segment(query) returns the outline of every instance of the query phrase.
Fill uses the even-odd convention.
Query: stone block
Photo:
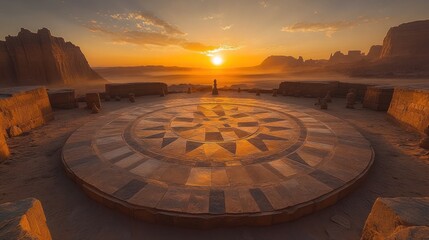
[[[19,201],[0,204],[0,239],[35,240],[52,240],[51,235],[46,222],[46,218],[40,201],[34,198],[27,198]]]
[[[0,127],[0,129],[5,135],[7,129],[9,129],[13,126],[18,126],[24,133],[32,129],[43,125],[54,118],[54,117],[46,89],[43,87],[16,87],[14,88],[6,88],[0,89],[0,116],[3,120]]]
[[[94,105],[99,109],[101,109],[101,102],[100,97],[98,93],[88,93],[86,94],[86,98],[87,108],[89,109],[93,109],[93,105]]]
[[[429,124],[429,89],[422,89],[407,87],[409,88],[395,88],[390,106],[388,110],[388,114],[396,120],[401,123],[405,125],[410,126],[416,129],[421,132],[423,132]]]
[[[119,97],[127,98],[130,93],[134,93],[136,97],[140,96],[151,95],[160,95],[164,90],[164,94],[168,92],[167,86],[165,83],[157,82],[144,82],[140,83],[115,83],[105,85],[105,92],[112,97],[121,96]]]
[[[52,107],[52,108],[63,109],[70,109],[77,108],[78,106],[75,94],[75,90],[73,89],[49,89],[48,92],[49,100]]]
[[[402,197],[396,198],[378,198],[374,204],[365,224],[361,240],[401,239],[429,239],[428,231],[427,227],[429,226],[429,197],[414,198]],[[420,235],[420,238],[414,238],[413,235]]]
[[[374,87],[368,87],[365,94],[363,103],[363,107],[378,111],[387,111],[390,105],[393,95],[394,88],[393,87],[385,86],[378,86]]]

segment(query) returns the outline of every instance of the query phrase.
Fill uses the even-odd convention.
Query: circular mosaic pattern
[[[355,186],[367,172],[373,161],[373,152],[369,142],[351,126],[338,118],[316,110],[287,104],[259,100],[222,98],[203,98],[166,101],[151,105],[145,104],[138,105],[105,115],[81,127],[67,141],[63,149],[63,162],[66,170],[85,190],[90,196],[106,205],[120,210],[134,217],[148,221],[205,228],[228,225],[267,225],[294,219],[335,203]]]
[[[144,154],[172,161],[206,162],[206,164],[215,166],[222,162],[239,161],[246,164],[256,162],[262,158],[287,151],[292,146],[302,144],[305,136],[305,132],[296,119],[288,114],[259,107],[236,104],[218,104],[195,104],[171,108],[166,108],[146,114],[137,119],[129,131],[129,143]]]

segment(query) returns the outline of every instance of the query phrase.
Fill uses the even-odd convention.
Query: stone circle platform
[[[91,197],[105,205],[146,221],[201,228],[243,225],[268,225],[295,219],[333,204],[352,190],[365,175],[372,164],[374,156],[370,143],[350,125],[342,120],[317,110],[289,104],[256,99],[214,98],[185,98],[187,99],[166,100],[153,104],[140,104],[102,116],[78,129],[68,140],[63,149],[63,164],[68,173],[84,190]]]

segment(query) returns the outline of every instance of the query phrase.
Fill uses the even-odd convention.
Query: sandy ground
[[[267,227],[246,227],[215,229],[206,231],[150,224],[135,220],[103,206],[88,198],[74,182],[67,177],[62,167],[60,156],[63,145],[72,132],[89,120],[101,116],[91,114],[85,109],[66,110],[56,111],[54,121],[25,135],[7,140],[13,154],[10,159],[0,164],[0,203],[30,197],[38,198],[43,205],[51,233],[54,239],[185,239],[247,239],[359,239],[365,220],[371,209],[372,205],[377,197],[422,196],[429,196],[429,167],[428,152],[417,148],[420,135],[405,130],[388,120],[386,113],[360,109],[344,109],[345,99],[334,99],[327,112],[351,123],[372,142],[376,155],[374,164],[367,178],[360,187],[333,206],[295,221]],[[268,100],[294,103],[309,107],[313,106],[314,99],[279,97],[275,98],[267,94],[259,97]],[[137,102],[154,102],[174,98],[203,96],[195,94],[171,94],[165,98],[153,97],[138,98]],[[118,102],[103,103],[102,114],[133,104],[124,101]],[[350,223],[350,228],[339,225],[331,220],[334,215],[339,215],[346,219],[345,223]],[[230,95],[255,98],[254,94],[220,93],[224,95]]]

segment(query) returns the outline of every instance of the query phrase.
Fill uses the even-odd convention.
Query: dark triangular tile
[[[267,146],[265,144],[261,139],[253,138],[252,139],[248,139],[248,143],[249,142],[261,151],[264,152],[269,150]]]
[[[286,120],[285,119],[275,118],[264,118],[260,120],[267,123],[282,121]]]
[[[174,119],[174,121],[183,122],[193,122],[194,118],[180,117],[178,117]]]
[[[289,154],[288,158],[294,161],[304,165],[309,166],[308,163],[303,160],[297,153],[294,153],[290,155]]]
[[[156,122],[170,122],[170,119],[164,118],[146,118],[146,120]]]
[[[234,128],[233,129],[234,133],[240,138],[242,138],[248,136],[250,133],[240,129]]]
[[[163,138],[165,136],[165,132],[161,132],[163,133],[160,133],[152,135],[145,137],[146,138]]]
[[[240,113],[232,115],[231,116],[231,117],[236,118],[238,118],[247,117],[248,115],[244,113]]]
[[[287,140],[287,139],[271,135],[266,134],[262,134],[262,133],[257,136],[258,139],[267,140]]]
[[[156,127],[145,128],[142,130],[165,130],[165,126],[158,126]]]
[[[271,131],[273,132],[276,131],[287,130],[292,128],[285,127],[271,126],[264,126],[267,128]]]
[[[219,104],[217,105],[216,106],[211,109],[213,110],[217,110],[224,111],[224,109],[222,105]]]
[[[217,144],[227,150],[233,154],[236,154],[236,142],[225,142],[223,143],[219,143]]]
[[[172,137],[174,138],[163,138],[163,140],[161,148],[163,148],[167,146],[178,139],[179,138]]]
[[[189,141],[187,141],[186,144],[186,153],[190,152],[196,149],[204,144],[204,143]]]
[[[257,122],[238,122],[238,127],[255,127],[259,125],[259,123]]]
[[[213,112],[217,114],[219,116],[225,116],[225,112],[222,110],[214,110]]]

